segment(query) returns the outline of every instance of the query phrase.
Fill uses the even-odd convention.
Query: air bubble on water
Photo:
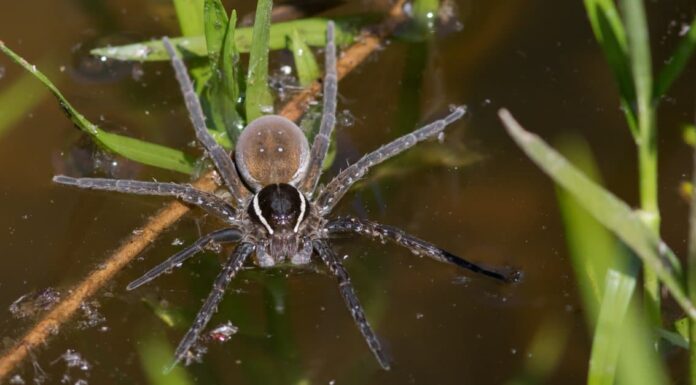
[[[284,65],[280,67],[280,72],[284,75],[290,75],[292,72],[292,67],[288,65]]]
[[[444,132],[440,132],[439,134],[438,132],[437,139],[439,143],[443,143],[445,138],[445,134]]]
[[[511,354],[516,355],[517,353],[517,349],[515,348],[511,348],[510,350]]]
[[[416,319],[419,320],[423,318],[424,316],[424,314],[422,313],[416,313]]]
[[[135,235],[140,235],[144,233],[144,230],[140,229],[134,229],[133,231],[132,229],[132,234]]]
[[[183,244],[184,243],[181,239],[177,238],[175,238],[171,243],[172,246],[179,246]]]
[[[8,383],[12,385],[23,385],[26,383],[23,378],[19,375],[17,374],[10,378],[9,382]]]
[[[337,124],[345,128],[351,127],[355,124],[356,118],[349,110],[345,109],[343,110],[337,114]]]

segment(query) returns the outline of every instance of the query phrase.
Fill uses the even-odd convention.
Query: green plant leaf
[[[287,49],[287,40],[294,30],[298,30],[310,47],[323,47],[326,43],[326,26],[329,19],[323,18],[308,18],[273,24],[270,28],[270,36],[268,46],[271,50]],[[118,60],[145,61],[167,61],[169,58],[160,40],[149,41],[120,46],[95,48],[89,52],[93,55]],[[208,55],[205,38],[202,31],[200,35],[171,38],[172,43],[179,51],[183,58],[194,56],[201,57]],[[336,29],[336,44],[341,45],[351,44],[358,34],[357,26],[364,24],[364,20],[345,19],[337,21]],[[235,45],[240,53],[250,52],[253,32],[252,27],[238,28],[235,33]]]
[[[239,88],[237,83],[238,63],[238,55],[236,51],[235,40],[236,12],[233,11],[229,21],[223,6],[219,0],[206,0],[205,20],[209,65],[211,75],[206,85],[205,92],[206,97],[202,98],[202,103],[212,130],[229,135],[229,138],[235,139],[240,131],[244,126],[243,120],[237,111],[237,107],[239,96]],[[230,139],[226,142],[231,144]]]
[[[273,99],[268,84],[268,62],[270,27],[270,21],[272,4],[272,0],[258,0],[256,10],[250,54],[246,86],[246,97],[245,104],[247,121],[250,122],[264,114],[273,113]]]
[[[12,83],[4,87],[0,95],[0,137],[1,137],[21,119],[33,108],[45,98],[49,91],[39,83],[35,81],[34,77],[31,73],[25,72],[17,79]],[[42,65],[50,68],[53,64],[53,60],[47,60],[48,58],[41,59]]]
[[[684,69],[689,61],[696,48],[696,15],[688,28],[688,32],[683,36],[674,52],[657,76],[655,83],[655,89],[653,93],[653,99],[657,100],[664,96],[667,91]]]
[[[581,205],[601,223],[614,233],[639,256],[645,265],[652,268],[676,301],[691,318],[696,319],[696,309],[687,297],[681,284],[681,267],[676,257],[669,247],[656,236],[630,207],[581,173],[563,157],[538,137],[524,130],[514,119],[507,110],[500,110],[499,114],[510,135],[530,158],[559,185],[573,195]],[[669,264],[663,260],[668,259]]]
[[[622,341],[624,320],[637,282],[635,276],[621,272],[610,268],[607,272],[604,286],[605,290],[600,307],[592,345],[588,375],[588,385],[614,385]]]
[[[304,38],[298,30],[294,30],[289,39],[290,41],[288,45],[293,54],[295,66],[298,75],[299,83],[302,87],[306,87],[319,78],[320,74],[319,68],[316,59],[306,43]]]
[[[632,104],[635,99],[635,91],[628,56],[628,45],[625,31],[620,17],[613,0],[584,0],[586,11],[595,37],[602,49],[619,87],[622,108],[626,116],[629,127],[635,139],[639,136],[635,113],[633,109]]]
[[[45,85],[58,100],[61,107],[76,126],[89,135],[99,144],[107,149],[123,156],[141,163],[180,172],[189,173],[193,171],[194,159],[180,151],[163,146],[103,131],[75,110],[50,80],[32,65],[0,42],[0,50]]]
[[[204,24],[206,47],[210,67],[213,72],[218,68],[218,62],[227,32],[228,18],[226,11],[220,0],[205,0],[203,13],[204,19]]]
[[[173,0],[180,28],[183,36],[200,36],[204,34],[203,11],[204,7],[203,0]]]

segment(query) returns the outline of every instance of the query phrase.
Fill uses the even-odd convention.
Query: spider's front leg
[[[173,46],[168,38],[164,37],[162,41],[169,56],[178,82],[198,140],[203,145],[214,164],[226,186],[230,191],[238,206],[242,203],[247,196],[248,192],[242,183],[236,170],[234,163],[229,155],[215,140],[210,134],[205,123],[205,117],[203,111],[184,63],[178,56]]]
[[[142,195],[163,196],[175,197],[184,202],[198,206],[234,226],[240,226],[235,210],[226,202],[215,195],[198,190],[192,186],[174,183],[156,182],[149,182],[133,180],[98,178],[75,178],[62,175],[53,176],[53,182],[85,189],[109,191]]]
[[[133,290],[153,280],[162,274],[175,268],[180,266],[184,261],[201,251],[209,244],[213,242],[222,243],[226,243],[238,241],[241,237],[241,232],[234,228],[224,228],[210,233],[200,238],[190,246],[182,250],[156,266],[137,279],[133,281],[127,286],[127,290]]]
[[[356,295],[347,272],[337,256],[326,241],[317,239],[312,242],[314,249],[324,263],[335,276],[338,280],[339,290],[350,312],[372,352],[383,369],[387,370],[391,369],[388,357],[382,347],[378,338],[370,326],[366,318],[362,307]]]
[[[184,359],[217,309],[217,306],[223,297],[227,287],[240,269],[250,254],[254,251],[255,245],[244,242],[239,244],[230,256],[215,281],[211,292],[198,313],[192,325],[179,344],[175,352],[175,359],[169,369],[173,368],[177,363]]]
[[[457,256],[430,243],[409,234],[400,229],[391,226],[385,225],[362,219],[349,217],[345,218],[339,218],[331,221],[325,226],[330,234],[352,233],[365,236],[374,239],[385,239],[393,242],[408,249],[417,255],[424,255],[441,262],[449,263],[457,266],[501,281],[508,282],[516,280],[518,276],[516,272],[504,273],[486,268]]]

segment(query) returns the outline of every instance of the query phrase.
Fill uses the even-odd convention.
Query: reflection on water
[[[340,84],[339,110],[351,121],[338,129],[339,150],[335,168],[447,110],[449,104],[468,103],[472,117],[449,130],[443,144],[429,143],[379,169],[338,209],[400,227],[466,257],[490,265],[512,265],[525,271],[525,281],[509,287],[412,255],[400,248],[359,239],[336,240],[338,252],[351,256],[346,264],[371,322],[395,359],[392,372],[381,372],[345,308],[330,276],[310,271],[245,269],[233,285],[210,327],[230,325],[239,329],[229,340],[208,344],[202,363],[174,371],[164,380],[185,383],[257,383],[502,384],[526,378],[545,383],[584,384],[589,346],[575,284],[572,277],[551,183],[515,148],[494,116],[498,107],[507,106],[530,129],[551,140],[565,130],[582,134],[593,148],[610,189],[629,202],[636,202],[633,146],[619,109],[616,89],[592,37],[580,2],[504,1],[459,0],[462,28],[426,43],[392,42]],[[132,231],[164,203],[160,199],[73,190],[49,184],[59,167],[90,173],[98,151],[79,144],[80,135],[48,96],[35,88],[16,98],[39,100],[0,136],[0,241],[4,247],[0,267],[0,332],[6,346],[28,326],[32,311],[23,317],[13,316],[10,309],[18,298],[33,292],[34,306],[51,306],[38,300],[49,290],[58,296],[92,269]],[[185,149],[193,138],[169,64],[99,67],[85,57],[88,45],[176,34],[176,23],[170,3],[127,0],[104,2],[46,1],[4,3],[0,18],[0,39],[46,71],[82,113],[112,130]],[[158,241],[118,277],[41,351],[17,373],[26,383],[43,376],[47,383],[59,383],[64,376],[71,383],[143,383],[164,381],[160,369],[170,362],[173,346],[185,332],[219,269],[220,257],[209,253],[138,291],[126,292],[125,284],[217,224],[197,211],[161,236]],[[676,85],[660,112],[663,233],[666,242],[679,248],[685,235],[685,205],[677,198],[679,180],[689,173],[690,157],[675,128],[692,117],[696,71],[692,65]],[[695,12],[691,1],[649,4],[651,31],[668,31],[653,37],[656,61],[662,61],[673,45],[683,19]],[[182,176],[117,160],[120,172],[137,179],[182,180]],[[0,57],[0,93],[22,76],[19,68]],[[356,13],[364,4],[355,1],[330,11],[332,15]],[[0,105],[0,115],[7,114],[7,105]],[[241,15],[252,11],[245,2]]]

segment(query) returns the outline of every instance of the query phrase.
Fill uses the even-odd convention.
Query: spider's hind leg
[[[236,228],[226,228],[209,233],[200,238],[191,245],[175,254],[163,262],[153,268],[137,279],[128,284],[127,290],[133,290],[153,280],[162,274],[180,266],[186,260],[201,251],[203,251],[206,246],[212,242],[225,243],[238,241],[242,235]]]
[[[383,369],[388,370],[390,369],[389,359],[378,338],[370,326],[366,318],[362,307],[356,295],[347,272],[334,252],[326,241],[322,240],[314,240],[313,245],[315,250],[321,259],[338,280],[339,286],[339,290],[353,318],[374,355]]]
[[[192,325],[180,342],[175,352],[174,361],[168,370],[172,368],[180,361],[185,358],[203,330],[216,311],[219,303],[223,297],[227,287],[240,269],[248,257],[254,250],[255,245],[244,242],[238,245],[225,264],[222,271],[218,275],[213,285],[213,288],[198,313]]]
[[[340,218],[330,221],[326,227],[330,234],[351,233],[366,236],[373,239],[385,239],[393,242],[408,249],[416,255],[424,255],[441,262],[449,263],[468,270],[505,282],[515,281],[518,277],[518,273],[514,272],[505,273],[486,268],[457,256],[428,242],[411,235],[400,229],[366,220],[349,217],[347,218]]]

